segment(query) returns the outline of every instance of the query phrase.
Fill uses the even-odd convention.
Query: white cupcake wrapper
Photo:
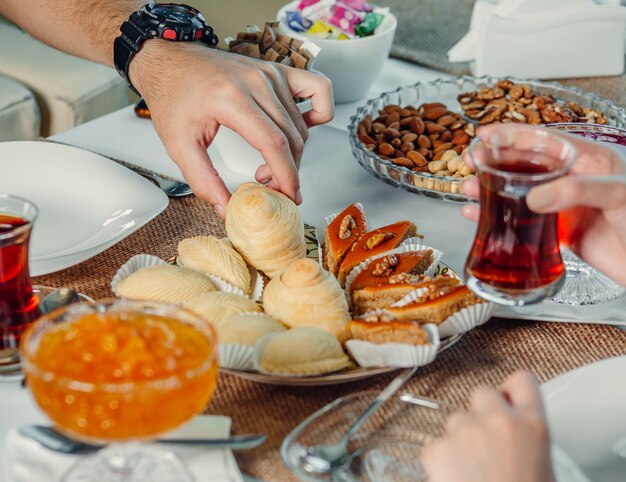
[[[250,371],[254,370],[254,366],[252,360],[254,349],[253,347],[247,345],[237,344],[224,344],[219,346],[219,366],[225,368],[237,370]]]
[[[423,366],[429,364],[436,358],[440,345],[440,340],[439,333],[436,326],[432,324],[427,324],[422,327],[428,332],[430,344],[426,345],[415,345],[400,343],[393,343],[377,344],[360,340],[350,340],[346,342],[347,348],[351,355],[361,367],[367,368],[374,367],[404,367]]]
[[[323,266],[323,245],[327,229],[329,225],[340,213],[338,212],[327,216],[323,218],[322,222],[317,225],[315,231],[318,247],[318,260],[319,264]],[[366,233],[369,230],[367,220],[366,214],[362,203],[355,203],[357,208],[363,215],[365,222],[365,229]]]
[[[486,302],[469,306],[453,314],[438,326],[439,333],[442,338],[464,333],[487,322],[493,315],[496,309],[496,305],[492,303]]]
[[[399,247],[369,258],[362,262],[354,268],[350,272],[346,278],[345,287],[346,294],[349,298],[350,288],[352,283],[357,276],[374,260],[382,258],[390,255],[411,252],[416,252],[429,249],[432,249],[433,253],[433,261],[425,271],[424,275],[432,276],[435,272],[443,255],[443,253],[439,250],[419,243],[419,238],[410,238],[403,242]]]
[[[128,277],[135,272],[141,269],[152,266],[167,265],[168,263],[164,260],[155,256],[147,254],[139,254],[132,257],[118,269],[111,282],[111,290],[116,296],[121,297],[117,289],[120,282]]]

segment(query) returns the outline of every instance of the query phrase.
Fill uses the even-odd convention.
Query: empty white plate
[[[46,142],[24,141],[0,143],[0,192],[17,195],[34,203],[39,209],[39,216],[34,227],[31,241],[30,262],[31,275],[38,276],[63,269],[83,261],[103,251],[138,229],[164,210],[168,204],[168,197],[150,182],[128,169],[102,156],[74,147]]]
[[[590,479],[596,482],[624,482],[626,478],[626,355],[601,361],[576,369],[546,383],[542,387],[542,391],[553,441],[565,450]]]

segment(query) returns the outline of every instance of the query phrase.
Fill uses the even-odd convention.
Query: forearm
[[[113,41],[120,34],[119,27],[131,13],[139,9],[148,0],[0,0],[0,13],[36,38],[47,44],[65,52],[113,67]]]

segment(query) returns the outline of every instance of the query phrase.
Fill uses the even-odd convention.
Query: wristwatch
[[[201,42],[210,47],[217,47],[218,39],[214,32],[212,27],[207,24],[202,14],[196,9],[188,5],[167,3],[151,3],[143,6],[137,11],[131,14],[128,20],[120,26],[121,35],[114,40],[114,65],[119,74],[128,81],[130,87],[134,92],[139,93],[132,84],[129,75],[129,68],[132,58],[139,50],[143,42],[154,37],[171,41]]]

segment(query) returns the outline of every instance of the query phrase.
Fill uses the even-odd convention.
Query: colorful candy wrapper
[[[334,6],[332,17],[328,21],[330,24],[353,36],[355,35],[355,27],[362,22],[363,16],[340,3],[339,3]]]
[[[340,4],[341,3],[353,10],[361,12],[372,12],[373,8],[368,4],[366,0],[341,0]]]
[[[326,39],[346,40],[350,38],[338,29],[324,22],[316,21],[307,32],[311,36]]]
[[[297,11],[287,11],[287,22],[290,29],[296,32],[304,32],[308,31],[313,24],[312,21],[302,17],[301,13]]]
[[[357,36],[362,37],[373,35],[376,29],[381,23],[385,17],[385,15],[372,12],[366,14],[361,23],[355,26],[355,32]]]
[[[298,11],[301,11],[306,8],[316,4],[320,3],[320,0],[301,0],[297,8]]]

